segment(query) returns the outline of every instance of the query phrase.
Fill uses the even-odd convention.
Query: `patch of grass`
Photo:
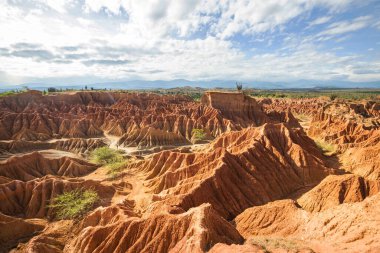
[[[305,114],[296,114],[294,113],[295,118],[302,122],[306,122],[312,120],[310,119],[311,117]]]
[[[206,137],[206,135],[203,129],[199,129],[195,128],[192,131],[192,135],[195,141],[201,141],[205,139]]]
[[[367,99],[374,100],[379,100],[380,93],[380,89],[325,89],[321,90],[309,89],[311,90],[305,89],[300,89],[296,90],[256,90],[250,93],[251,96],[257,97],[280,98],[309,98],[328,97],[332,101],[338,98],[340,99],[357,100]]]
[[[269,237],[254,237],[249,240],[249,243],[257,245],[261,247],[262,247],[263,251],[265,252],[269,252],[272,250],[276,249],[280,249],[289,251],[294,252],[298,252],[306,249],[310,251],[308,252],[314,252],[309,248],[304,246],[303,243],[293,240],[283,238]]]
[[[313,141],[316,143],[316,144],[322,151],[324,155],[331,156],[335,154],[336,154],[337,149],[335,145],[327,142],[323,140],[319,139]]]
[[[120,151],[111,148],[107,146],[106,146],[95,149],[91,152],[90,156],[90,160],[96,164],[107,165],[115,163],[122,162],[123,158]]]
[[[113,179],[118,177],[120,173],[123,169],[124,167],[128,165],[129,161],[127,160],[122,161],[118,162],[107,164],[108,171],[107,174]]]
[[[0,93],[0,97],[4,97],[14,95],[18,93],[18,92],[11,90],[13,91],[8,91],[2,92]]]
[[[98,148],[92,151],[90,155],[90,159],[92,162],[106,166],[108,168],[108,172],[107,173],[111,179],[113,179],[117,177],[122,170],[128,163],[129,161],[123,158],[122,154],[120,151],[110,148],[107,146],[99,148]]]
[[[80,189],[76,189],[74,190],[65,192],[52,199],[52,203],[48,206],[55,209],[56,218],[61,219],[75,219],[80,217],[89,211],[93,208],[95,204],[99,199],[97,192],[91,189],[86,190]]]
[[[333,93],[329,95],[330,100],[333,101],[338,97],[338,95]]]

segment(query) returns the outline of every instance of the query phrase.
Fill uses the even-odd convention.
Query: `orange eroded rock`
[[[248,128],[240,131],[223,134],[212,143],[208,152],[200,153],[184,153],[169,151],[164,151],[154,155],[149,160],[132,165],[129,169],[145,173],[146,184],[155,194],[154,199],[158,201],[155,205],[159,207],[162,201],[170,204],[179,206],[186,210],[204,203],[211,203],[214,209],[225,218],[231,219],[247,208],[256,205],[260,205],[276,199],[280,199],[309,184],[317,183],[326,176],[335,171],[325,166],[320,152],[311,139],[307,137],[301,129],[293,129],[283,124],[267,124],[257,128]]]
[[[302,208],[310,212],[319,212],[344,203],[358,202],[362,201],[367,197],[377,194],[380,190],[380,181],[370,181],[352,174],[345,175],[331,175],[327,177],[319,184],[300,198],[297,201]]]
[[[20,156],[14,156],[4,161],[0,162],[0,176],[10,179],[16,180],[27,181],[42,177],[46,175],[53,175],[69,177],[78,177],[89,173],[95,170],[98,166],[80,159],[68,157],[54,158],[47,158],[37,151],[32,153]]]
[[[35,218],[54,217],[54,210],[48,207],[52,198],[64,192],[79,188],[90,189],[94,189],[105,204],[109,203],[115,191],[114,187],[102,185],[98,182],[90,180],[72,179],[65,179],[58,177],[45,176],[45,177],[25,182],[14,180],[8,183],[0,185],[0,198],[1,200],[0,211],[6,215],[19,216],[26,218]]]
[[[235,243],[242,243],[243,239],[233,226],[217,214],[210,205],[206,204],[191,209],[186,212],[172,214],[166,210],[155,213],[146,218],[139,218],[135,217],[122,219],[116,219],[108,224],[101,225],[102,218],[98,218],[98,225],[93,224],[84,228],[73,242],[65,248],[64,252],[126,252],[203,252],[208,250],[215,244],[219,242],[228,244]]]
[[[310,245],[317,252],[324,252],[318,249],[321,245],[335,252],[376,252],[380,247],[380,219],[378,211],[380,207],[380,194],[375,195],[367,198],[362,202],[350,203],[345,203],[317,213],[310,213],[300,208],[298,204],[292,200],[281,200],[272,202],[262,206],[248,208],[235,219],[237,230],[246,238],[257,236],[266,236],[292,238],[301,239]]]

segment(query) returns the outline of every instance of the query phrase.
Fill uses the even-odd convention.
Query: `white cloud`
[[[371,16],[363,16],[357,18],[352,21],[345,21],[333,23],[328,27],[328,29],[320,33],[320,35],[334,35],[346,33],[356,31],[360,29],[364,28],[370,25],[370,22],[372,18]]]
[[[351,80],[367,80],[377,77],[378,63],[372,61],[366,65],[373,65],[371,73],[365,73],[366,62],[359,63],[356,56],[337,56],[334,52],[326,53],[313,46],[312,41],[303,38],[300,42],[292,44],[295,39],[290,34],[285,44],[290,44],[285,50],[263,54],[250,48],[243,52],[229,37],[238,34],[253,35],[253,40],[268,44],[272,44],[272,39],[259,35],[265,32],[281,29],[290,21],[308,14],[314,7],[322,7],[330,13],[340,11],[351,3],[351,0],[283,0],[279,1],[237,0],[138,0],[86,0],[83,5],[78,6],[78,1],[33,0],[36,4],[29,8],[18,5],[10,5],[4,0],[0,0],[0,68],[0,83],[4,80],[26,80],[32,77],[51,78],[49,77],[93,76],[97,78],[124,79],[144,78],[149,80],[184,78],[195,80],[206,79],[250,79],[273,80],[337,78],[339,77]],[[322,36],[332,36],[360,29],[369,23],[369,17],[362,17],[349,22],[338,22],[330,25]],[[314,25],[327,23],[332,15],[328,15],[313,21]],[[15,48],[15,43],[27,43],[36,48]],[[202,27],[207,27],[202,36],[196,35]],[[75,5],[76,12],[70,12]],[[38,4],[45,7],[38,8]]]
[[[320,17],[309,23],[309,27],[319,25],[324,24],[330,21],[333,18],[330,16],[322,16],[324,17]]]

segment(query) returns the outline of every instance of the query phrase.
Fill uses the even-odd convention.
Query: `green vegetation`
[[[129,161],[127,160],[122,161],[108,164],[106,165],[108,169],[108,170],[107,174],[113,179],[118,177],[120,173],[123,169],[124,168],[129,164]]]
[[[195,128],[192,131],[192,135],[195,141],[201,141],[205,139],[206,137],[206,135],[203,129],[199,129]]]
[[[99,197],[96,191],[90,189],[86,190],[80,189],[76,189],[74,190],[65,192],[52,199],[52,203],[48,206],[55,209],[56,218],[61,219],[73,219],[80,218],[84,214],[91,210],[99,199]]]
[[[113,149],[107,146],[106,146],[95,149],[91,152],[90,156],[90,160],[95,163],[98,164],[107,165],[109,164],[121,162],[123,159],[122,155],[120,154],[122,153],[117,150]]]
[[[307,90],[297,89],[299,90],[257,90],[250,92],[250,95],[254,97],[282,98],[308,98],[327,97],[331,100],[339,99],[358,100],[364,99],[373,100],[380,100],[380,89],[331,89],[319,90],[315,89]]]
[[[270,237],[259,237],[257,236],[252,238],[248,241],[251,244],[257,245],[261,247],[264,252],[270,252],[275,249],[285,249],[288,251],[294,252],[298,252],[302,249],[307,249],[311,251],[309,252],[315,252],[310,249],[304,246],[302,242],[295,240],[286,239],[282,238]]]
[[[199,102],[200,101],[203,94],[201,93],[191,93],[189,94],[188,94],[193,100]]]
[[[0,92],[0,97],[3,97],[10,96],[25,92],[29,90],[28,87],[24,87],[21,89],[10,90],[8,91]]]
[[[322,151],[324,155],[331,156],[335,154],[336,154],[337,149],[336,146],[325,141],[320,139],[316,139],[318,140],[314,140],[316,144]]]
[[[9,96],[16,94],[17,94],[17,92],[12,90],[13,91],[8,91],[0,93],[0,97],[4,97]]]
[[[103,146],[105,147],[98,148],[91,152],[90,156],[90,160],[95,163],[98,164],[104,165],[109,169],[107,174],[109,174],[111,178],[116,178],[122,170],[128,163],[128,162],[129,161],[124,159],[121,152],[117,150],[111,148],[107,146]]]
[[[292,114],[296,117],[295,118],[302,122],[312,121],[311,120],[311,116],[309,116],[305,114],[300,113],[298,114],[294,113]]]
[[[338,96],[339,95],[332,93],[334,94],[330,94],[329,97],[331,101],[335,100]]]

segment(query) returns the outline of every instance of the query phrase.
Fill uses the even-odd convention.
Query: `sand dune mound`
[[[53,175],[71,177],[78,177],[89,173],[95,170],[97,166],[86,161],[70,157],[52,158],[47,158],[39,152],[35,152],[20,156],[14,156],[4,161],[0,162],[0,176],[13,180],[27,181],[42,177],[46,175]]]
[[[246,208],[256,205],[260,205],[273,200],[282,198],[302,187],[309,184],[318,182],[334,171],[325,166],[320,153],[312,140],[307,137],[301,129],[295,130],[287,127],[283,124],[267,124],[258,128],[248,128],[241,131],[223,134],[213,142],[209,152],[191,154],[168,151],[164,151],[154,155],[151,159],[132,166],[135,170],[144,172],[147,180],[146,185],[155,193],[158,200],[163,200],[167,203],[178,205],[186,210],[204,203],[210,203],[219,214],[228,219],[233,218]]]
[[[301,238],[314,248],[319,252],[376,252],[376,249],[380,248],[380,219],[378,211],[380,207],[380,193],[366,199],[364,201],[355,203],[346,203],[321,212],[313,213],[313,214],[301,209],[294,200],[283,200],[272,202],[262,206],[254,207],[247,209],[235,219],[237,229],[245,238],[249,238],[253,236],[266,236],[290,238]]]
[[[364,200],[367,197],[377,194],[380,190],[380,181],[370,181],[352,174],[345,175],[331,175],[327,177],[318,185],[298,199],[297,201],[302,208],[310,212],[316,212],[323,211],[332,207],[345,203],[359,202]]]
[[[84,229],[72,243],[65,248],[65,252],[170,252],[203,252],[208,250],[215,244],[219,242],[228,244],[235,243],[242,243],[243,239],[231,224],[216,214],[210,205],[205,204],[200,206],[178,214],[172,214],[167,211],[153,214],[147,218],[127,218],[124,220],[120,220],[104,226],[89,226]]]
[[[105,202],[109,201],[115,191],[113,187],[109,186],[104,186],[97,182],[91,180],[69,179],[65,179],[57,177],[50,177],[46,177],[25,182],[15,180],[5,184],[0,185],[0,198],[2,201],[0,207],[0,212],[7,215],[16,216],[20,216],[26,218],[35,218],[54,217],[54,210],[48,207],[50,200],[59,194],[61,194],[66,191],[80,188],[89,189],[94,189]]]

